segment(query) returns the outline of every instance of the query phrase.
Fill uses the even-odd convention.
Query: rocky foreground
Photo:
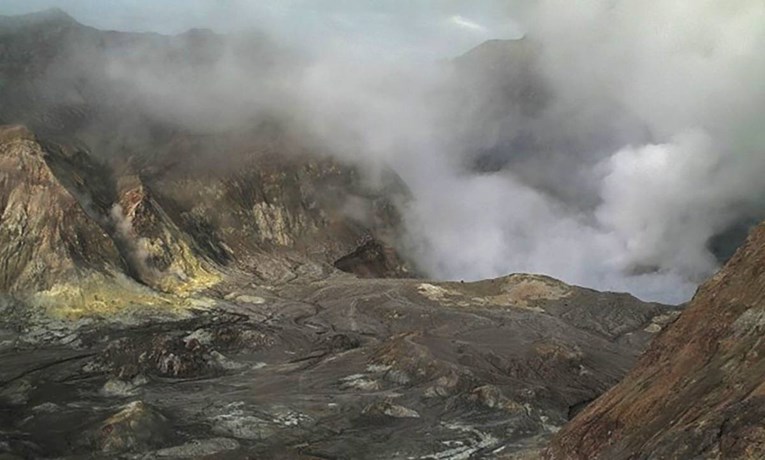
[[[479,283],[447,284],[392,280],[367,281],[339,275],[322,280],[278,286],[223,288],[204,293],[208,305],[174,312],[144,311],[105,320],[82,317],[76,321],[27,320],[22,305],[5,305],[0,360],[1,449],[22,458],[73,457],[89,454],[139,458],[212,456],[208,458],[484,458],[533,451],[582,407],[619,380],[652,334],[670,318],[663,306],[642,304],[629,296],[593,293],[542,277],[519,275]]]
[[[0,449],[9,458],[79,458],[90,455],[130,458],[417,458],[456,459],[537,454],[545,439],[622,377],[653,335],[676,316],[674,308],[642,302],[626,294],[599,293],[540,276],[516,275],[473,283],[442,283],[406,278],[412,271],[385,238],[396,231],[396,216],[386,204],[396,193],[365,190],[353,170],[330,161],[297,155],[277,161],[267,155],[254,155],[251,166],[239,168],[236,175],[198,174],[177,167],[153,174],[116,168],[93,159],[86,151],[44,142],[17,125],[0,130],[0,241],[0,276],[4,292],[0,327]],[[348,203],[331,194],[334,189],[365,210],[365,219],[344,211]]]

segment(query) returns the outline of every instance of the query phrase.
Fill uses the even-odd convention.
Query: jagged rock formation
[[[2,201],[2,218],[0,222],[0,246],[2,265],[2,291],[16,293],[50,290],[58,280],[76,279],[90,271],[112,271],[125,268],[116,245],[104,232],[97,221],[90,218],[85,210],[56,177],[46,162],[46,153],[30,132],[19,126],[0,128],[0,181]]]
[[[81,208],[79,217],[100,228],[104,241],[83,236],[79,241],[110,245],[112,253],[99,247],[81,249],[88,254],[70,254],[73,259],[82,256],[89,265],[76,272],[83,278],[100,271],[118,274],[159,291],[176,294],[208,287],[216,282],[222,269],[240,269],[269,281],[294,277],[293,268],[304,265],[306,271],[332,270],[332,264],[372,240],[397,260],[395,245],[398,223],[394,201],[406,199],[405,187],[391,174],[373,188],[358,168],[332,160],[301,131],[279,120],[279,116],[257,116],[242,110],[240,120],[213,127],[214,118],[179,120],[187,114],[163,114],[162,105],[141,96],[133,87],[135,78],[120,78],[130,68],[146,69],[148,73],[197,75],[188,92],[211,80],[222,59],[234,54],[252,79],[269,72],[290,60],[262,38],[246,36],[227,41],[210,31],[194,30],[178,36],[105,32],[81,25],[60,10],[53,10],[0,21],[0,122],[25,124],[35,133],[37,146],[27,145],[41,159],[36,166],[71,208]],[[71,280],[61,272],[41,272],[50,278],[18,287],[6,282],[9,292],[40,291]],[[56,223],[40,215],[52,228],[27,235],[32,239],[60,231],[63,239],[83,230],[55,229]],[[388,268],[404,276],[411,267],[403,260]],[[9,162],[7,173],[19,184],[23,175]],[[102,256],[101,267],[94,267],[91,258]],[[180,79],[156,84],[177,85],[187,80]],[[26,265],[46,265],[39,258]],[[150,80],[161,76],[151,74],[141,76]],[[57,290],[72,291],[71,284]]]
[[[765,454],[765,434],[761,419],[765,411],[763,353],[763,309],[765,295],[765,225],[760,225],[750,235],[748,240],[721,271],[703,285],[685,311],[658,337],[623,381],[587,408],[556,436],[546,457],[552,459],[724,458],[729,459],[763,458]]]
[[[335,261],[334,266],[343,271],[351,273],[363,278],[403,278],[408,277],[409,273],[405,262],[402,261],[392,246],[386,245],[375,239],[369,239],[352,252]]]
[[[271,283],[293,275],[291,265],[314,265],[319,272],[333,269],[331,263],[356,250],[365,238],[382,246],[374,237],[375,230],[394,232],[397,221],[391,203],[365,187],[355,171],[330,160],[305,157],[281,158],[254,154],[252,162],[230,175],[201,173],[169,168],[147,175],[124,168],[121,172],[93,159],[85,152],[38,141],[32,133],[20,126],[0,128],[0,180],[2,196],[0,271],[3,290],[22,299],[82,309],[105,303],[124,302],[125,289],[145,293],[140,284],[166,294],[186,294],[210,287],[220,281],[223,270],[243,270]],[[357,207],[364,207],[366,222],[352,218],[343,208],[352,198]],[[117,290],[113,296],[107,294],[112,285]]]

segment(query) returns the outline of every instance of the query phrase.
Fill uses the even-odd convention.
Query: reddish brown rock
[[[696,458],[765,458],[765,427],[762,422],[765,411],[765,309],[765,225],[761,225],[751,233],[747,242],[718,274],[702,285],[686,311],[658,337],[623,381],[583,411],[555,437],[546,455],[547,459]]]
[[[0,292],[18,293],[50,289],[56,281],[84,276],[88,270],[110,271],[119,269],[120,261],[116,248],[98,225],[88,216],[86,211],[56,176],[49,166],[49,154],[28,130],[19,126],[0,126],[0,266]]]

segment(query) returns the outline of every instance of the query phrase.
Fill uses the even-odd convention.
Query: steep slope
[[[202,165],[190,165],[196,157],[187,150],[183,153],[185,164],[174,164],[173,155],[168,155],[169,164],[157,166],[153,161],[144,176],[145,184],[171,219],[193,238],[198,248],[219,264],[233,264],[265,280],[273,280],[292,276],[276,259],[293,259],[294,264],[312,262],[331,265],[372,239],[396,254],[394,247],[400,222],[395,204],[406,199],[406,187],[391,173],[382,183],[372,185],[360,169],[339,162],[302,146],[302,142],[286,133],[264,134],[250,141],[240,151],[225,151],[220,153],[234,159],[234,164],[216,170],[203,166],[208,160],[203,152],[197,159]],[[397,274],[406,274],[406,264],[400,263],[390,269]],[[362,260],[341,268],[351,272]]]
[[[332,264],[370,241],[396,252],[378,238],[389,238],[396,232],[397,218],[390,201],[398,192],[392,189],[385,194],[364,185],[364,180],[355,169],[307,153],[277,155],[254,151],[233,170],[213,171],[170,164],[154,171],[128,164],[116,169],[91,157],[87,152],[64,145],[42,142],[22,126],[0,127],[0,181],[2,201],[0,271],[2,290],[21,298],[56,298],[63,304],[79,303],[82,310],[89,304],[100,304],[112,284],[122,286],[111,298],[126,295],[124,289],[145,291],[146,286],[160,293],[183,295],[208,288],[220,281],[223,271],[238,270],[256,275],[263,283],[292,278],[297,266],[320,273],[334,270]],[[386,274],[405,273],[404,264],[386,268]],[[343,270],[352,271],[366,261],[340,264]]]
[[[2,291],[16,293],[50,289],[58,279],[72,279],[88,272],[105,271],[118,271],[126,269],[115,244],[87,214],[78,202],[58,180],[46,163],[46,152],[29,131],[20,126],[0,127],[0,196],[2,200],[2,216],[0,222],[2,273]]]
[[[178,110],[191,92],[199,99],[210,83],[220,80],[220,67],[231,58],[248,80],[262,78],[291,59],[290,53],[279,50],[262,37],[246,35],[225,38],[209,31],[194,30],[175,36],[100,31],[80,24],[58,9],[0,20],[0,122],[25,124],[39,137],[50,171],[117,249],[118,257],[104,256],[113,262],[111,270],[162,292],[174,293],[203,289],[215,283],[221,269],[241,269],[264,280],[290,279],[301,265],[307,273],[331,270],[334,263],[371,241],[381,246],[395,260],[382,267],[366,260],[350,258],[338,265],[343,270],[374,275],[408,276],[410,267],[395,254],[398,217],[394,202],[406,198],[405,187],[392,174],[373,187],[358,168],[332,160],[306,134],[280,118],[277,109],[265,115],[246,101],[231,111],[236,118],[215,123],[223,117],[204,113],[204,101],[179,114]],[[164,92],[149,98],[144,84]],[[219,94],[212,90],[208,97],[216,98]]]
[[[763,340],[765,311],[765,225],[760,225],[750,235],[746,243],[720,272],[701,287],[687,309],[657,338],[624,380],[586,409],[556,436],[547,455],[549,459],[692,458],[763,458],[765,454],[765,430],[761,421],[765,413],[765,360],[765,344]]]
[[[161,219],[158,210],[145,207],[148,200],[134,189],[120,190],[114,188],[113,178],[108,168],[92,160],[84,152],[43,144],[22,126],[0,127],[0,178],[2,202],[2,214],[0,218],[0,276],[3,292],[28,301],[35,305],[55,307],[56,311],[67,312],[110,309],[120,305],[150,302],[154,294],[147,290],[146,286],[168,292],[209,285],[213,281],[212,268],[203,269],[203,262],[194,256],[180,238],[174,238],[169,232],[159,237],[147,231],[147,221]],[[171,254],[168,258],[168,267],[159,267],[155,261],[148,258],[158,249]],[[182,266],[171,273],[184,280],[173,284],[168,277],[170,266]]]

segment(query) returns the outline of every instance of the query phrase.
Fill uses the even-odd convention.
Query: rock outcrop
[[[61,280],[79,279],[95,272],[121,271],[127,269],[117,247],[98,223],[58,179],[48,164],[48,153],[37,141],[32,133],[20,126],[0,127],[0,193],[2,217],[0,223],[0,290],[10,293],[25,293],[50,290]],[[86,203],[89,211],[94,211],[95,204]],[[72,176],[73,181],[81,180]]]
[[[319,273],[334,270],[332,263],[345,260],[377,237],[394,233],[399,222],[389,198],[365,186],[357,171],[333,161],[304,154],[281,157],[255,152],[234,172],[207,173],[168,166],[160,172],[127,166],[115,167],[73,147],[41,141],[22,126],[0,127],[0,212],[0,289],[30,303],[83,311],[100,306],[158,301],[163,294],[184,296],[212,287],[222,280],[221,272],[233,270],[254,275],[266,283],[292,277],[297,266]],[[345,211],[349,200],[362,209],[362,218]],[[395,251],[390,245],[386,254],[402,266]],[[352,273],[356,265],[340,262],[338,267]]]

